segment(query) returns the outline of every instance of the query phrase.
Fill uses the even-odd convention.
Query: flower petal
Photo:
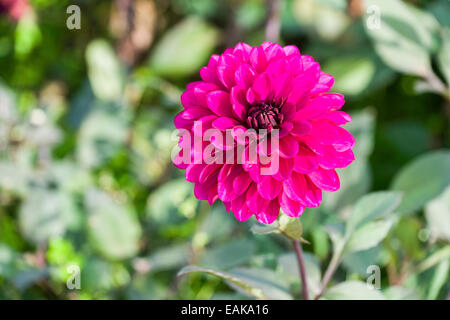
[[[320,168],[308,174],[308,176],[315,185],[325,191],[333,192],[339,189],[340,185],[339,177],[334,169],[328,170]]]

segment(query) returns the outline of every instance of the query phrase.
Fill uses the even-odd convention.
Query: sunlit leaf
[[[95,94],[98,98],[107,101],[111,101],[119,99],[121,98],[123,87],[122,72],[119,61],[110,45],[104,40],[95,40],[88,44],[86,51],[86,57],[88,68],[88,72],[90,83]]]
[[[178,274],[180,276],[187,273],[194,272],[203,272],[220,278],[224,280],[233,288],[252,297],[259,299],[276,299],[289,300],[293,298],[288,292],[285,284],[280,283],[280,277],[273,271],[266,269],[237,268],[227,272],[218,271],[213,269],[197,267],[198,266],[187,266],[181,270]]]
[[[141,234],[141,227],[134,213],[127,207],[117,203],[107,194],[99,190],[91,188],[87,190],[85,197],[85,201],[89,215],[88,220],[89,227],[88,232],[94,246],[103,254],[107,257],[113,259],[123,259],[131,257],[135,255],[139,248],[139,241]]]
[[[385,298],[382,293],[378,290],[374,288],[370,288],[366,283],[359,281],[347,281],[339,284],[329,289],[325,293],[322,298],[329,300],[384,300]]]
[[[354,207],[351,215],[347,223],[347,233],[349,233],[356,229],[360,226],[366,223],[374,220],[378,218],[383,217],[393,212],[400,203],[401,199],[401,192],[379,192],[371,193],[363,197],[356,203]]]
[[[199,67],[206,63],[209,56],[217,43],[218,37],[218,33],[216,29],[197,17],[192,17],[184,20],[165,33],[163,37],[157,44],[150,58],[150,66],[154,72],[167,76],[184,76],[190,74],[199,70]]]
[[[450,187],[447,187],[443,193],[438,197],[429,202],[428,203],[425,208],[425,214],[427,219],[428,227],[431,233],[431,237],[433,241],[437,239],[442,239],[446,240],[450,242]]]
[[[351,235],[345,247],[345,253],[355,252],[368,249],[373,247],[379,244],[386,236],[392,225],[392,220],[383,220],[381,221],[369,222],[358,229]]]
[[[444,150],[430,152],[415,159],[399,171],[393,179],[391,189],[403,192],[402,202],[396,211],[400,213],[405,213],[415,211],[423,207],[426,203],[442,193],[445,188],[450,184],[450,151]]]
[[[209,249],[202,255],[200,264],[205,267],[212,268],[226,269],[240,265],[241,265],[247,261],[255,254],[256,248],[255,243],[248,239],[243,239],[239,240],[233,240],[223,245]]]

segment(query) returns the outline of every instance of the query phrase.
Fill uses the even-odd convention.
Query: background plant
[[[211,54],[243,40],[255,46],[263,40],[267,3],[262,0],[223,1],[203,0],[73,1],[30,0],[33,10],[16,22],[2,15],[0,26],[0,298],[102,299],[106,298],[141,299],[300,298],[301,285],[291,243],[280,231],[280,224],[264,227],[253,222],[237,223],[220,204],[211,208],[193,198],[192,187],[170,163],[174,114],[180,110],[179,96],[185,84],[198,78],[198,70]],[[313,55],[336,80],[334,90],[346,94],[346,109],[355,119],[348,127],[357,140],[356,161],[340,173],[342,189],[327,196],[320,208],[306,210],[302,217],[305,258],[310,296],[331,299],[353,298],[384,299],[444,299],[449,295],[450,243],[450,140],[449,129],[450,101],[450,4],[448,0],[412,1],[388,0],[364,1],[324,0],[284,0],[281,5],[281,44],[296,44],[303,53]],[[81,6],[81,30],[66,29],[66,7],[72,3]],[[370,264],[381,267],[381,290],[370,290],[365,284]],[[75,264],[81,268],[81,290],[67,289],[68,266]],[[374,14],[365,10],[372,5],[380,9],[381,29],[372,28],[368,23]],[[128,8],[134,9],[135,15],[126,15]]]

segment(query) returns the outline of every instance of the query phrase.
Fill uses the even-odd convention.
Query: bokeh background
[[[261,234],[253,219],[241,224],[219,202],[211,208],[194,197],[192,185],[184,180],[183,173],[171,164],[170,153],[175,143],[173,117],[181,108],[179,96],[187,83],[199,79],[199,70],[213,53],[218,53],[242,40],[256,46],[264,40],[266,0],[118,0],[114,1],[20,0],[0,0],[0,299],[246,299],[244,291],[216,276],[194,273],[176,278],[177,272],[186,265],[196,265],[238,276],[252,289],[249,296],[279,299],[299,298],[300,285],[291,243],[278,234]],[[325,298],[445,299],[450,297],[450,129],[450,2],[446,0],[398,0],[356,1],[334,0],[281,0],[281,44],[296,44],[303,53],[312,55],[337,80],[333,89],[346,95],[345,109],[355,119],[347,128],[356,136],[356,161],[340,173],[342,189],[326,196],[321,207],[306,210],[301,219],[305,238],[311,244],[304,244],[311,287],[316,288],[334,250],[332,227],[345,223],[360,197],[374,191],[399,190],[404,193],[399,207],[389,214],[392,223],[382,231],[364,234],[364,238],[375,237],[369,246],[345,256],[329,286],[345,282]],[[381,267],[381,291],[369,292],[360,285],[366,281],[370,264]],[[66,8],[73,3],[81,9],[81,29],[68,29]],[[67,287],[79,268],[81,289]]]

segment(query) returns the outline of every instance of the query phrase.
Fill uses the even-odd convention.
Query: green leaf
[[[201,259],[201,265],[205,267],[212,268],[226,269],[240,265],[248,261],[254,255],[256,251],[256,247],[254,242],[250,240],[246,239],[241,239],[239,240],[233,240],[221,246],[206,250]]]
[[[450,29],[443,29],[442,32],[442,44],[440,49],[438,53],[438,61],[440,69],[446,80],[448,86],[450,87]]]
[[[355,231],[350,237],[346,245],[345,246],[344,253],[349,254],[347,253],[355,252],[368,249],[373,247],[380,243],[386,236],[392,225],[392,220],[383,220],[379,221],[371,222],[367,223]]]
[[[189,255],[190,245],[186,243],[165,247],[163,247],[151,253],[151,255],[147,258],[137,258],[133,261],[139,268],[139,265],[144,266],[144,269],[148,267],[151,272],[157,272],[163,270],[168,270],[178,268],[186,264],[189,259]]]
[[[310,292],[310,296],[314,296],[320,292],[321,286],[321,274],[320,265],[316,258],[312,254],[304,252],[305,269],[307,270],[306,276],[307,275],[308,288]],[[282,272],[287,275],[292,282],[300,282],[299,270],[298,265],[297,259],[295,253],[288,253],[281,255],[278,259],[278,264]]]
[[[218,37],[218,33],[216,29],[197,17],[189,17],[176,25],[163,36],[154,49],[150,59],[150,66],[154,72],[160,75],[175,77],[178,76],[185,76],[197,71],[208,59],[217,43]]]
[[[421,19],[418,19],[417,12],[399,0],[367,0],[367,8],[377,8],[378,12],[368,11],[364,19],[365,23],[366,31],[374,42],[375,49],[384,62],[392,68],[400,72],[424,76],[432,72],[429,51],[432,51],[436,45],[436,40],[433,33],[435,30],[430,29],[430,19],[434,18],[429,15],[423,14]],[[380,19],[379,28],[374,23],[376,19]]]
[[[90,238],[93,244],[102,254],[111,259],[125,259],[134,256],[137,252],[139,248],[139,241],[141,234],[141,227],[135,215],[130,209],[125,206],[115,202],[109,195],[100,190],[91,188],[85,194],[85,203],[89,214],[88,223],[89,226],[88,231]]]
[[[224,272],[212,269],[193,266],[187,266],[178,273],[179,276],[192,272],[203,272],[220,278],[226,281],[226,283],[239,292],[258,299],[272,299],[289,300],[293,297],[287,292],[287,284],[283,284],[280,276],[271,270],[266,269],[246,268],[237,268],[228,272]]]
[[[438,250],[432,254],[424,260],[418,265],[416,269],[417,273],[420,273],[425,271],[439,263],[447,259],[450,259],[450,245],[448,245]]]
[[[250,230],[255,234],[262,234],[279,233],[279,223],[276,219],[272,224],[266,225],[268,224],[261,224],[257,222],[256,223],[252,225]]]
[[[346,226],[346,232],[349,233],[366,223],[387,215],[393,212],[400,203],[401,199],[401,192],[387,191],[389,192],[377,192],[371,193],[361,198],[355,205]]]
[[[92,89],[97,98],[107,101],[112,101],[120,99],[122,95],[123,85],[123,78],[120,64],[113,50],[105,40],[94,40],[87,45],[86,52],[86,58],[88,70],[88,74]]]
[[[302,226],[299,219],[290,217],[284,214],[282,214],[279,219],[279,228],[282,233],[288,237],[295,240],[301,241],[302,239]]]
[[[356,95],[360,94],[367,89],[371,81],[375,74],[376,70],[373,60],[365,56],[360,56],[357,55],[353,56],[347,56],[333,59],[324,66],[324,72],[332,74],[335,79],[335,84],[333,88],[338,92],[348,95]]]
[[[17,258],[18,254],[8,246],[2,243],[1,245],[0,243],[0,277],[7,278],[11,277],[14,273],[16,269],[15,262]]]
[[[97,101],[93,109],[87,118],[82,124],[78,138],[77,153],[78,161],[84,166],[90,168],[102,165],[112,158],[125,142],[127,137],[127,133],[129,113],[124,109],[111,104],[104,104]]]
[[[384,300],[385,298],[379,290],[370,288],[366,283],[359,281],[347,281],[339,284],[327,290],[321,299],[334,300]]]
[[[20,228],[25,237],[36,244],[42,244],[51,238],[63,236],[68,228],[75,224],[78,214],[72,199],[66,193],[37,188],[33,188],[26,198],[24,203],[21,205],[19,213],[19,222]]]
[[[439,150],[430,152],[415,159],[405,167],[400,170],[394,178],[391,187],[392,190],[403,191],[403,198],[401,204],[395,211],[399,213],[406,213],[415,211],[421,208],[434,198],[441,194],[446,187],[450,184],[450,151],[446,150]]]
[[[448,276],[449,278],[450,264],[450,259],[448,259],[441,262],[440,262],[435,271],[432,279],[429,291],[427,297],[428,300],[434,300],[438,298],[439,293],[442,288],[447,282]]]
[[[445,190],[440,196],[434,199],[427,204],[425,208],[425,213],[429,230],[430,230],[432,242],[438,239],[442,239],[450,242],[450,186],[445,189]]]
[[[406,288],[399,286],[390,286],[390,287],[386,289],[383,293],[388,300],[418,300],[420,299],[416,292],[415,293],[412,289]]]
[[[147,215],[153,224],[165,225],[178,220],[184,216],[187,217],[194,217],[198,203],[198,200],[193,197],[193,186],[184,179],[176,179],[166,183],[150,194],[147,200],[147,207],[146,209]]]

